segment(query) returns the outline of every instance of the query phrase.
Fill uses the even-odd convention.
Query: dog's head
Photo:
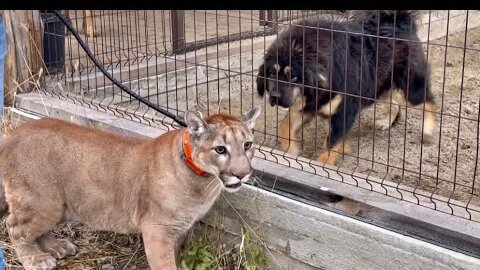
[[[289,108],[302,96],[313,96],[314,87],[319,87],[319,78],[317,70],[318,64],[313,61],[306,60],[304,54],[304,47],[301,41],[295,39],[291,42],[285,42],[281,40],[277,40],[269,49],[265,55],[264,62],[260,65],[256,81],[258,94],[262,97],[266,95],[271,106],[277,105],[285,108]]]

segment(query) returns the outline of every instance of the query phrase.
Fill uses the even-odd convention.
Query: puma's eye
[[[244,143],[244,148],[245,150],[249,150],[252,146],[253,143],[249,141]]]
[[[226,148],[223,146],[218,146],[214,148],[215,150],[218,154],[222,154],[226,153]]]

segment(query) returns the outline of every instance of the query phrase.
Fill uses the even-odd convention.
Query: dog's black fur
[[[430,91],[429,77],[427,73],[427,65],[414,21],[414,13],[410,11],[362,11],[355,14],[353,20],[343,21],[313,20],[300,21],[281,34],[267,50],[263,63],[259,68],[257,80],[257,92],[262,97],[268,91],[270,104],[285,107],[293,106],[295,99],[293,87],[299,87],[306,100],[303,112],[314,114],[337,94],[346,93],[351,95],[342,95],[342,102],[335,113],[331,117],[331,131],[327,140],[329,150],[339,141],[352,126],[360,108],[364,108],[374,102],[373,98],[378,97],[389,89],[398,88],[404,91],[407,100],[414,106],[427,102],[433,103],[433,97]],[[286,75],[284,71],[285,66],[290,66],[290,73]],[[382,37],[395,37],[395,45],[392,39],[378,38],[378,35]],[[274,68],[277,63],[279,71]],[[364,35],[362,43],[362,31]]]

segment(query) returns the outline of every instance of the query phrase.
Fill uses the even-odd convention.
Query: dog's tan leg
[[[311,121],[314,117],[314,115],[310,113],[304,113],[301,111],[290,109],[287,114],[281,122],[279,128],[279,138],[281,145],[282,150],[289,154],[294,155],[299,155],[301,151],[302,145],[299,137],[298,139],[298,132],[302,129],[304,125]]]
[[[98,32],[97,34],[95,30],[94,18],[92,10],[84,10],[83,13],[83,29],[87,37],[94,37],[98,36]]]
[[[330,129],[328,137],[326,138],[325,145],[326,150],[322,152],[318,159],[321,164],[335,165],[338,157],[350,151],[350,143],[347,141],[349,132],[353,126],[356,116],[359,112],[359,108],[360,100],[357,98],[347,96],[342,98],[342,102],[335,106],[336,109],[334,114],[330,118]]]
[[[401,93],[397,90],[390,90],[381,97],[380,96],[380,100],[384,102],[383,104],[388,107],[388,112],[382,117],[376,120],[375,124],[378,129],[383,130],[388,130],[392,125],[399,115],[400,111],[400,104],[405,104],[404,98]]]
[[[300,88],[294,88],[293,92],[294,90],[295,101],[290,108],[288,112],[285,116],[281,122],[279,126],[279,139],[281,146],[282,151],[295,156],[299,155],[302,149],[302,143],[300,138],[298,138],[299,133],[305,125],[315,118],[315,114],[303,112],[303,109],[305,105],[305,98],[302,94]]]
[[[424,109],[423,130],[423,136],[422,143],[429,143],[432,141],[436,123],[435,110],[435,105],[431,102],[428,101],[424,103],[426,104],[421,104],[414,107]]]
[[[175,255],[176,245],[176,237],[170,233],[166,232],[162,226],[148,225],[144,225],[142,229],[142,235],[146,254],[149,265],[152,270],[177,270],[176,263]]]
[[[350,144],[347,138],[341,138],[338,143],[334,145],[331,149],[323,151],[319,157],[318,160],[321,164],[335,165],[336,162],[339,156],[349,152],[350,150]],[[327,143],[325,143],[326,147]]]

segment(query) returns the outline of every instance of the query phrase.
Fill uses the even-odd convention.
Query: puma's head
[[[252,130],[255,125],[255,122],[261,111],[260,107],[255,107],[244,114],[242,119],[237,118],[229,115],[221,114],[212,115],[203,119],[195,113],[190,111],[186,113],[185,118],[189,130],[191,134],[192,158],[196,165],[206,172],[213,175],[222,181],[225,189],[229,192],[234,192],[238,190],[242,184],[247,181],[252,174],[251,162],[254,155],[253,138]]]

